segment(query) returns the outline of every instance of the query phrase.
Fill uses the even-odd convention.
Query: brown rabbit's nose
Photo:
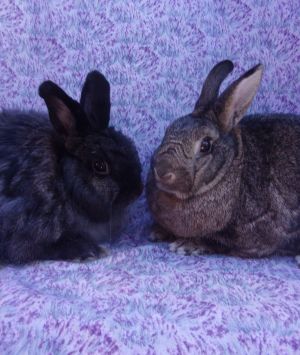
[[[164,184],[172,184],[176,179],[176,175],[171,171],[171,167],[166,163],[162,161],[154,167],[154,172],[156,180]]]

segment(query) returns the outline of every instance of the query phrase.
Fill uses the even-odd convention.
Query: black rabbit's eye
[[[202,141],[200,149],[200,152],[206,153],[210,152],[210,151],[212,147],[212,139],[209,137],[205,137]]]
[[[93,169],[96,174],[100,176],[104,176],[109,174],[109,168],[107,162],[105,160],[99,159],[101,160],[94,160],[93,163]]]

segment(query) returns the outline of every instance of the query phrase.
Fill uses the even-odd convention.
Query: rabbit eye
[[[205,137],[202,141],[200,149],[200,152],[205,153],[207,153],[211,151],[212,145],[212,139],[209,137]]]
[[[102,159],[98,160],[94,160],[92,165],[95,173],[96,174],[100,176],[105,176],[109,174],[109,169],[108,165],[106,161]]]

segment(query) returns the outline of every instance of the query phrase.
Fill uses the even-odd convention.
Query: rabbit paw
[[[164,233],[157,230],[153,230],[150,234],[149,237],[149,241],[154,242],[162,242],[167,240],[165,239],[169,239],[168,238]]]
[[[196,243],[192,241],[187,241],[177,240],[169,245],[169,250],[178,254],[183,255],[199,255],[208,254],[212,252],[206,247],[200,244]]]
[[[300,266],[300,255],[297,255],[295,258],[296,262],[299,268]]]
[[[163,241],[164,235],[159,232],[155,230],[153,230],[150,234],[148,238],[149,241],[154,242],[158,242]]]
[[[98,245],[93,241],[85,238],[79,237],[78,238],[74,237],[75,238],[63,238],[56,243],[52,248],[48,248],[45,253],[45,259],[63,260],[76,261],[74,262],[83,261],[89,261],[103,257],[107,255],[106,250],[102,247]]]
[[[76,263],[87,262],[91,262],[103,257],[107,256],[108,254],[107,250],[99,246],[96,252],[94,251],[89,251],[86,253],[81,254],[81,256],[73,259],[68,259],[72,262]]]
[[[158,225],[154,224],[152,227],[151,232],[148,238],[148,240],[155,243],[156,242],[172,242],[176,240],[174,236],[168,232]]]
[[[106,250],[102,247],[89,241],[84,241],[84,243],[81,243],[76,245],[69,250],[66,256],[66,259],[77,261],[92,261],[96,259],[98,259],[107,255],[107,254]]]

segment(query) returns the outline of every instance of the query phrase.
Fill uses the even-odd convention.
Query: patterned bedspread
[[[145,244],[136,246],[128,241],[113,249],[110,256],[102,260],[84,264],[48,262],[22,268],[4,268],[0,270],[0,354],[11,354],[173,354],[295,354],[300,352],[300,270],[291,258],[274,258],[267,260],[242,260],[231,258],[209,256],[197,257],[186,257],[170,253],[165,246]]]
[[[112,123],[135,139],[146,174],[151,153],[162,137],[165,128],[175,117],[191,111],[208,70],[217,62],[228,57],[236,64],[231,80],[258,62],[265,64],[265,73],[260,90],[251,108],[251,112],[300,112],[300,69],[299,0],[234,0],[230,1],[190,0],[47,0],[1,0],[0,8],[0,108],[16,108],[45,110],[36,91],[41,81],[48,78],[57,82],[77,99],[85,76],[92,69],[102,70],[112,84]],[[87,263],[44,262],[20,268],[0,267],[0,354],[202,354],[300,354],[300,270],[292,258],[274,258],[258,260],[244,260],[219,256],[185,257],[169,252],[166,245],[147,242],[150,219],[143,196],[133,207],[127,230],[105,259]]]

